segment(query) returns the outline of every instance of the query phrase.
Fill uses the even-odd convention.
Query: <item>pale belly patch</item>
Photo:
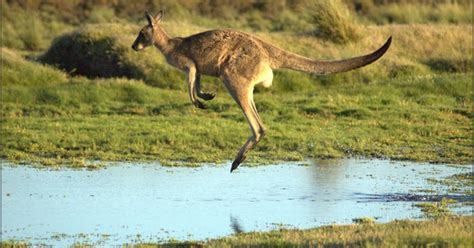
[[[255,84],[259,84],[261,83],[263,87],[268,88],[272,85],[273,77],[273,73],[271,68],[267,65],[263,66],[261,66],[261,68],[258,73],[254,80]]]

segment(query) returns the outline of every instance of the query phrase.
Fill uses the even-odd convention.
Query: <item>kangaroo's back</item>
[[[212,30],[196,34],[188,37],[182,38],[180,43],[175,49],[176,52],[184,55],[192,59],[196,64],[200,72],[212,76],[219,76],[224,68],[232,69],[232,67],[241,69],[252,65],[263,60],[268,61],[270,57],[267,50],[264,47],[261,40],[251,35],[246,33],[228,29],[221,30]]]

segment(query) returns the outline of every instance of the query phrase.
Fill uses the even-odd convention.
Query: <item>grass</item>
[[[332,41],[338,43],[344,44],[357,39],[358,38],[358,30],[357,21],[351,16],[348,7],[340,0],[325,0],[313,2],[312,8],[313,12],[312,16],[317,29],[313,30],[315,35]]]
[[[456,203],[456,201],[455,200],[443,198],[442,200],[438,202],[428,203],[429,202],[419,203],[415,204],[416,207],[419,207],[426,217],[431,218],[441,218],[450,216],[454,213],[452,213],[449,208],[449,205]]]
[[[35,51],[41,51],[49,47],[51,40],[60,33],[65,31],[71,29],[71,25],[62,21],[56,16],[44,12],[34,11],[27,9],[13,7],[11,3],[9,3],[5,0],[1,0],[1,15],[2,39],[2,46],[17,49]]]
[[[241,112],[228,96],[221,96],[209,103],[209,110],[199,110],[192,106],[185,91],[156,89],[141,82],[122,79],[92,80],[75,77],[76,81],[38,89],[33,87],[17,86],[4,89],[3,122],[2,156],[12,161],[23,162],[39,162],[46,165],[69,163],[79,160],[157,160],[168,165],[171,161],[185,161],[191,164],[205,162],[224,162],[230,160],[249,134],[247,125]],[[256,95],[257,106],[268,129],[268,134],[251,154],[248,161],[253,163],[285,160],[303,160],[309,158],[329,158],[349,156],[380,157],[421,161],[460,163],[470,163],[472,156],[471,124],[472,110],[471,74],[447,74],[398,79],[370,84],[325,85],[314,85],[315,89],[309,93],[287,94],[263,92]]]
[[[367,53],[381,45],[389,35],[394,37],[392,46],[382,60],[368,67],[353,72],[324,77],[289,71],[275,71],[274,87],[269,90],[258,88],[255,95],[257,106],[269,133],[250,154],[244,165],[280,161],[356,156],[450,163],[472,163],[473,104],[472,71],[472,4],[423,5],[417,2],[378,5],[371,0],[353,2],[345,1],[349,6],[363,4],[362,8],[354,7],[356,12],[323,11],[325,19],[315,19],[313,8],[294,0],[284,11],[257,1],[254,9],[237,10],[235,6],[245,6],[234,1],[223,9],[209,9],[206,15],[219,14],[218,20],[196,15],[186,4],[203,5],[196,1],[164,1],[173,11],[162,25],[172,36],[184,36],[208,29],[229,27],[255,33],[261,38],[293,52],[320,59],[339,59]],[[183,75],[166,64],[159,52],[148,49],[146,53],[134,53],[129,48],[138,30],[137,19],[144,23],[141,12],[146,4],[139,0],[132,6],[121,6],[122,2],[114,1],[114,8],[91,6],[91,11],[83,11],[77,6],[81,1],[61,5],[21,8],[2,0],[2,27],[1,152],[0,157],[14,163],[82,167],[101,166],[91,161],[158,161],[165,165],[196,165],[202,163],[224,163],[230,161],[249,135],[248,127],[242,114],[217,80],[204,77],[204,87],[218,92],[219,96],[208,104],[209,110],[197,110],[189,102]],[[371,219],[356,219],[357,225],[330,226],[306,230],[281,229],[269,232],[245,233],[204,242],[170,243],[171,247],[305,247],[320,246],[445,246],[472,247],[472,217],[455,217],[445,211],[450,202],[442,201],[438,203],[419,205],[427,215],[437,219],[428,221],[397,221],[386,224],[377,224]],[[438,183],[450,185],[452,192],[468,194],[473,192],[459,192],[460,185],[472,185],[472,173],[455,175]],[[28,243],[2,240],[1,247],[27,247]],[[132,8],[140,8],[140,19],[130,13],[139,12]],[[142,248],[157,244],[140,244]],[[27,1],[26,6],[37,1]]]
[[[100,24],[101,9],[92,20],[99,23],[84,25],[55,39],[49,49],[39,56],[40,61],[51,65],[40,64],[34,59],[39,55],[2,47],[2,131],[5,138],[1,140],[2,158],[21,163],[39,163],[45,165],[68,164],[82,166],[91,160],[157,160],[165,164],[183,161],[191,165],[204,162],[220,163],[231,160],[248,135],[248,127],[243,116],[217,79],[204,77],[204,88],[219,92],[218,98],[209,103],[209,110],[194,109],[189,102],[183,74],[167,65],[159,52],[151,48],[138,54],[129,48],[140,26],[122,20],[117,24]],[[392,34],[394,40],[389,52],[378,62],[359,70],[332,76],[321,77],[287,70],[275,71],[274,85],[270,90],[258,88],[255,96],[258,108],[268,129],[268,135],[249,156],[249,163],[263,163],[284,160],[302,160],[310,158],[335,158],[349,156],[377,157],[421,161],[456,163],[469,163],[472,158],[472,56],[472,25],[419,25],[406,25],[360,26],[360,38],[341,45],[308,35],[292,32],[257,32],[258,36],[288,50],[314,58],[327,59],[345,58],[366,53],[377,48]],[[209,28],[184,21],[164,21],[164,28],[173,36],[186,36]],[[103,20],[114,20],[111,12]]]
[[[200,242],[173,243],[162,245],[162,247],[317,247],[321,246],[328,247],[385,247],[442,246],[471,247],[472,243],[472,217],[456,217],[452,218],[444,218],[432,221],[395,221],[385,224],[366,223],[350,225],[335,225],[305,230],[283,229],[266,232],[257,232],[237,234],[219,239]],[[142,244],[137,247],[152,247],[156,244]]]
[[[403,4],[395,3],[384,5],[378,7],[372,6],[366,9],[366,13],[365,17],[371,21],[378,24],[397,23],[403,24],[420,23],[451,23],[455,24],[464,23],[472,23],[472,13],[469,12],[472,8],[472,4],[444,3],[440,4],[412,3]]]
[[[14,50],[6,48],[0,48],[0,52],[2,55],[2,87],[15,86],[42,86],[54,84],[60,84],[68,81],[67,75],[50,66],[42,65],[27,61]]]
[[[165,244],[145,243],[132,245],[135,247],[141,248],[156,247],[279,247],[402,247],[426,247],[430,246],[441,247],[472,247],[473,240],[472,235],[472,225],[474,220],[472,216],[461,217],[457,216],[450,216],[427,221],[399,220],[383,224],[375,223],[371,221],[348,225],[333,225],[304,230],[292,229],[280,229],[267,232],[253,232],[236,234],[222,238],[204,241],[189,241],[185,242],[173,241]],[[10,240],[1,242],[2,247],[9,248],[29,247],[28,242]],[[76,245],[73,247],[91,247],[87,245]],[[129,243],[123,247],[130,247]]]
[[[449,192],[456,193],[461,193],[467,195],[474,195],[474,172],[469,172],[465,173],[461,173],[450,176],[441,180],[435,179],[430,179],[430,181],[437,184],[444,185],[449,187]]]
[[[352,247],[377,247],[384,246],[388,247],[419,246],[445,246],[468,247],[472,247],[472,217],[457,217],[455,218],[445,218],[433,221],[396,221],[385,224],[367,224],[345,225],[339,226],[335,225],[306,230],[297,230],[285,229],[266,232],[245,233],[220,239],[207,241],[204,245],[206,247],[316,247],[320,246],[335,247],[347,246]]]

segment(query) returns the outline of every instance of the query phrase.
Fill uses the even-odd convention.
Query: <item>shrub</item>
[[[42,21],[39,17],[37,13],[27,13],[24,11],[12,11],[11,14],[7,5],[4,10],[2,5],[2,27],[4,40],[1,42],[6,46],[19,49],[38,50],[45,47],[46,42],[44,37],[46,32],[45,27]]]
[[[51,39],[68,28],[67,24],[58,21],[56,16],[47,13],[20,8],[17,6],[11,6],[3,0],[1,3],[2,7],[0,8],[1,12],[2,42],[2,46],[17,49],[38,51],[47,48]]]
[[[271,21],[268,19],[264,18],[260,12],[253,10],[255,11],[252,11],[248,14],[246,16],[246,22],[248,26],[254,30],[259,31],[270,30],[272,25]]]
[[[312,25],[306,21],[306,16],[296,15],[292,12],[288,10],[283,10],[274,18],[273,19],[271,31],[286,31],[291,30],[301,32],[306,32],[311,30],[312,29]]]
[[[472,19],[471,6],[468,4],[446,3],[440,4],[429,4],[417,3],[397,4],[393,3],[370,9],[370,12],[362,13],[368,17],[372,21],[379,24],[394,23],[453,23],[457,24],[462,23],[472,23]]]
[[[336,43],[346,43],[353,40],[356,40],[358,37],[357,33],[358,29],[355,19],[350,15],[350,12],[346,5],[340,0],[322,0],[320,1],[316,1],[310,6],[312,11],[312,18],[316,28],[314,34],[319,37],[330,40]]]
[[[93,8],[87,18],[87,21],[91,23],[104,23],[118,21],[118,18],[117,18],[113,9],[104,7],[95,7],[97,8]]]
[[[113,77],[124,77],[143,80],[148,84],[165,88],[177,88],[184,84],[176,84],[176,80],[182,80],[182,77],[178,71],[165,63],[164,58],[157,49],[151,47],[142,52],[136,52],[131,49],[131,45],[140,28],[136,25],[110,24],[91,24],[78,29],[70,33],[64,34],[53,41],[52,45],[40,59],[42,62],[54,65],[67,72],[73,75],[83,75],[91,78],[102,77],[108,78]]]

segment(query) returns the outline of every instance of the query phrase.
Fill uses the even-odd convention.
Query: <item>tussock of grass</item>
[[[312,15],[316,27],[314,34],[319,37],[330,40],[337,43],[345,43],[358,39],[358,29],[355,18],[351,17],[348,7],[340,0],[322,0],[320,1],[316,1],[312,4],[311,9],[314,13]]]
[[[61,21],[56,16],[50,15],[29,9],[19,8],[17,6],[13,7],[12,1],[1,0],[1,15],[2,39],[2,46],[23,50],[40,51],[47,48],[54,37],[65,30],[69,29],[71,26]]]
[[[419,207],[426,217],[431,218],[442,218],[451,216],[453,213],[449,210],[449,205],[457,202],[454,200],[443,198],[441,201],[432,203],[425,202],[423,203],[418,203],[414,206]]]

